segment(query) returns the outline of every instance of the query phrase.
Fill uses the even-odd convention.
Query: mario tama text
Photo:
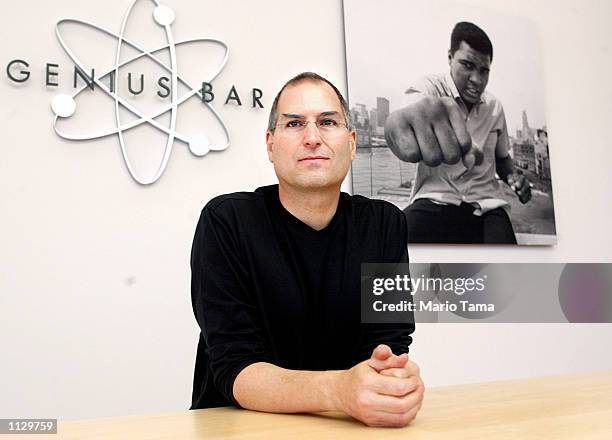
[[[496,305],[494,299],[487,301],[487,274],[475,274],[467,276],[456,273],[451,276],[445,276],[439,273],[423,272],[411,276],[407,267],[390,267],[384,266],[381,271],[381,266],[362,272],[362,322],[395,322],[414,321],[415,314],[420,320],[424,317],[439,313],[450,313],[465,316],[476,316],[482,313],[490,314],[496,312]]]
[[[375,312],[495,312],[495,304],[489,303],[473,302],[467,299],[449,300],[441,300],[441,297],[453,294],[461,297],[466,294],[484,292],[486,285],[486,275],[476,278],[453,278],[427,277],[423,275],[417,278],[413,278],[405,274],[389,278],[381,277],[372,279],[372,293],[374,298],[371,309]],[[408,300],[402,298],[405,294],[409,294],[412,298]]]

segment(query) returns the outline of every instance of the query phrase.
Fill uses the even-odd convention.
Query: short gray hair
[[[333,89],[337,96],[342,108],[347,126],[349,130],[353,129],[351,121],[349,107],[347,102],[335,85],[325,78],[318,74],[313,72],[302,72],[285,83],[276,96],[273,102],[270,112],[268,124],[268,131],[274,133],[278,118],[278,102],[281,95],[285,88],[303,81],[315,81],[326,83]]]

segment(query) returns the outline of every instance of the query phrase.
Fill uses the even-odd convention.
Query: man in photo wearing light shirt
[[[472,23],[460,22],[455,25],[451,35],[451,45],[448,55],[450,70],[446,75],[429,75],[407,89],[407,105],[389,116],[385,130],[388,145],[397,157],[405,161],[418,163],[410,204],[405,210],[408,222],[410,243],[497,243],[516,244],[516,239],[509,216],[509,204],[503,197],[502,189],[496,175],[512,188],[522,203],[527,203],[531,197],[530,184],[524,175],[517,173],[509,153],[509,141],[504,111],[500,101],[486,91],[493,55],[492,43],[484,31]]]

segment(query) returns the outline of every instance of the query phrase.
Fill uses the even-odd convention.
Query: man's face
[[[449,61],[451,76],[463,100],[470,104],[474,104],[478,102],[488,83],[491,61],[490,56],[482,53],[473,49],[466,43],[462,41],[457,51],[452,56],[449,51]]]
[[[355,156],[355,132],[347,129],[345,125],[346,121],[340,102],[333,89],[325,82],[305,80],[285,88],[278,101],[278,120],[274,133],[268,132],[266,136],[268,155],[273,165],[281,187],[292,187],[300,190],[333,187],[339,187],[348,172],[351,162]],[[319,126],[331,125],[335,121],[342,121],[336,130],[320,130]],[[302,125],[305,121],[306,125],[300,130],[292,130],[291,127]]]

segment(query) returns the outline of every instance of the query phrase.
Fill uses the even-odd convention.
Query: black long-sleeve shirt
[[[233,383],[239,372],[251,363],[263,361],[293,370],[319,370],[346,369],[370,357],[373,349],[380,343],[388,344],[396,354],[408,351],[415,324],[362,324],[360,320],[360,263],[408,262],[406,221],[402,212],[390,203],[341,193],[337,210],[329,225],[318,232],[290,214],[280,203],[277,184],[254,191],[224,195],[211,200],[202,211],[193,242],[191,261],[192,275],[192,306],[201,330],[195,368],[191,409],[233,405],[240,406],[233,396]]]

